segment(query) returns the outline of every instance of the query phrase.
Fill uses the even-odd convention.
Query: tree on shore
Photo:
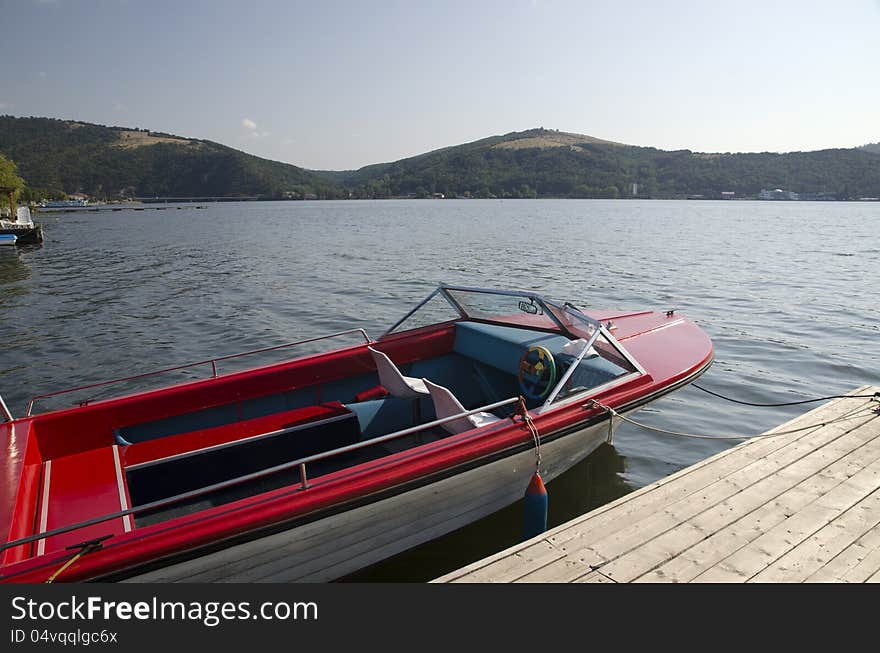
[[[22,178],[17,175],[17,169],[15,163],[0,154],[0,187],[10,187],[15,189],[16,200],[24,187],[24,182]],[[9,203],[7,194],[3,192],[0,196],[0,207],[7,207]]]

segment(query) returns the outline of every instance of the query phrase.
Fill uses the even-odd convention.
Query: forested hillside
[[[687,150],[670,151],[612,143],[581,135],[534,129],[440,150],[392,163],[369,166],[333,180],[346,185],[358,197],[378,197],[405,195],[427,196],[438,192],[447,196],[500,197],[630,197],[663,198],[700,196],[720,198],[722,193],[734,193],[734,197],[756,197],[762,189],[782,188],[805,194],[827,194],[841,199],[880,195],[880,156],[869,148],[824,150],[815,152],[712,154],[698,153]]]
[[[352,171],[310,171],[292,165],[266,160],[216,143],[139,130],[52,119],[0,116],[0,152],[15,163],[27,186],[24,199],[80,192],[100,200],[130,197],[258,197],[264,199],[433,197],[475,197],[530,198],[536,197],[607,198],[756,197],[762,189],[780,188],[802,194],[841,199],[880,197],[880,143],[857,148],[785,153],[700,153],[687,150],[671,151],[621,144],[588,136],[538,128],[449,147],[391,163],[376,164]]]
[[[200,196],[256,196],[280,199],[286,195],[329,197],[341,196],[342,192],[336,185],[295,166],[259,158],[210,141],[195,140],[137,130],[44,118],[19,118],[0,115],[0,152],[17,164],[19,173],[33,193],[47,195],[80,192],[96,198],[167,196],[183,197]]]

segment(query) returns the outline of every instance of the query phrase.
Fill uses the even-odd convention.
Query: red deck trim
[[[61,457],[87,449],[112,446],[113,430],[125,426],[174,416],[194,410],[232,403],[296,388],[312,387],[319,390],[323,384],[345,378],[376,371],[374,363],[364,344],[267,366],[93,403],[88,405],[45,413],[34,417],[35,432],[45,459]],[[445,325],[441,328],[412,334],[405,337],[393,336],[382,340],[383,351],[400,364],[451,352],[454,340],[454,325]],[[78,438],[66,437],[71,432],[78,433]]]
[[[0,534],[7,535],[10,541],[33,533],[38,489],[39,464],[40,460],[35,442],[29,436],[32,426],[31,420],[20,420],[14,422],[0,423],[0,445],[2,449],[0,456]],[[9,559],[9,551],[3,559]]]
[[[20,490],[18,494],[18,504],[11,500],[7,508],[12,515],[9,531],[8,541],[12,541],[26,537],[33,534],[37,523],[37,515],[40,492],[40,478],[42,465],[37,462],[24,465],[20,480]],[[9,549],[5,552],[2,560],[3,564],[10,564],[27,558],[33,555],[34,545],[30,544]]]

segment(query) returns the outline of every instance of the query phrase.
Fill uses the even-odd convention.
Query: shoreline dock
[[[635,582],[880,582],[880,404],[875,397],[834,399],[767,432],[764,437],[753,438],[504,551],[440,577],[432,582],[536,582],[545,583],[580,582],[618,583]],[[880,387],[863,386],[849,395],[873,395]],[[812,425],[816,427],[792,433],[781,433]]]
[[[168,205],[157,205],[143,206],[139,205],[129,206],[96,206],[74,207],[61,207],[39,208],[38,213],[44,215],[67,213],[86,213],[109,212],[134,211],[157,210],[207,209],[207,205],[186,205],[170,204]]]

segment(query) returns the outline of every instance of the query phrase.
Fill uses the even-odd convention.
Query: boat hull
[[[523,419],[528,414],[541,435],[541,476],[550,482],[594,451],[608,436],[610,410],[627,414],[693,381],[712,364],[712,342],[696,325],[671,311],[604,314],[602,324],[590,317],[595,348],[583,347],[575,361],[560,358],[568,368],[547,400],[517,398],[519,363],[537,338],[557,350],[578,341],[533,321],[534,313],[526,309],[522,324],[506,319],[460,319],[394,333],[373,341],[360,329],[283,345],[289,347],[359,332],[365,342],[219,376],[211,359],[212,377],[30,416],[34,400],[92,387],[88,386],[36,397],[29,405],[27,417],[0,426],[23,455],[6,457],[4,477],[14,481],[0,487],[0,527],[8,532],[0,573],[3,582],[41,582],[63,566],[65,581],[218,582],[326,581],[336,579],[474,522],[521,499],[535,469],[535,442]],[[461,413],[437,419],[441,409],[376,392],[381,380],[369,347],[375,343],[410,376],[439,381],[460,402]],[[500,420],[463,431],[456,420],[490,411]],[[71,549],[88,548],[71,565]]]
[[[18,245],[37,244],[43,242],[42,224],[35,224],[34,226],[22,227],[4,227],[0,228],[0,235],[11,235],[16,237]]]
[[[359,507],[328,516],[276,533],[143,573],[137,573],[124,580],[128,582],[321,582],[333,580],[446,534],[491,514],[521,499],[535,469],[535,451],[529,447],[491,462]],[[541,474],[546,482],[554,479],[590,454],[606,440],[608,432],[607,421],[577,429],[541,445]]]

